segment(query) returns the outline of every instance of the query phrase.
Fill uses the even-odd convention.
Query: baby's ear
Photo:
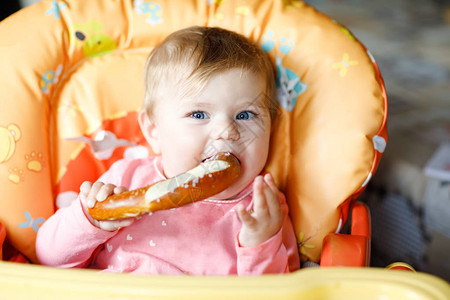
[[[160,143],[159,132],[156,125],[155,121],[150,118],[146,110],[142,109],[139,113],[138,119],[141,130],[145,138],[148,143],[152,148],[153,152],[156,154],[160,154],[161,150],[160,149]]]

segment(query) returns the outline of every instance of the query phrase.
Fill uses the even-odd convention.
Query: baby
[[[292,272],[300,267],[297,246],[284,195],[277,188],[271,175],[263,171],[268,156],[271,127],[278,108],[274,95],[274,71],[269,59],[259,47],[239,34],[218,28],[192,27],[172,33],[150,54],[145,69],[145,104],[139,115],[139,124],[148,143],[158,156],[141,159],[124,159],[117,162],[95,183],[85,182],[80,187],[79,199],[69,207],[59,210],[39,229],[36,246],[37,255],[42,264],[60,267],[86,267],[117,272],[130,272],[146,274],[249,275]],[[98,221],[89,216],[88,209],[112,194],[138,188],[185,172],[217,152],[231,152],[241,161],[241,175],[229,188],[210,198],[174,209],[147,214],[138,219],[134,218],[116,221]]]

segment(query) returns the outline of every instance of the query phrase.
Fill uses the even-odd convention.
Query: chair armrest
[[[369,266],[370,262],[370,250],[371,234],[370,213],[368,207],[362,202],[355,201],[352,208],[351,231],[350,235],[344,234],[332,233],[327,235],[324,239],[320,266],[345,266],[356,267]]]
[[[6,236],[6,230],[2,223],[0,221],[0,260],[3,260],[3,246]]]
[[[368,206],[362,202],[358,201],[355,201],[352,208],[351,225],[351,235],[366,236],[370,241],[371,237],[371,225],[370,212]]]
[[[6,254],[7,258],[3,257],[3,251],[5,243],[6,235],[6,229],[4,225],[0,222],[0,261],[8,259],[7,260],[10,262],[27,263],[28,261],[26,257],[20,253],[18,252],[13,255],[9,257],[8,249],[6,246]]]
[[[385,269],[390,270],[407,271],[412,272],[416,272],[414,268],[410,265],[406,263],[400,262],[396,262],[387,266]]]

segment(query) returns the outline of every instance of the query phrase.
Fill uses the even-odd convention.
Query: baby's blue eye
[[[206,113],[202,112],[194,112],[190,114],[190,117],[194,119],[206,119],[207,117]]]
[[[255,114],[251,112],[247,111],[246,111],[239,113],[236,117],[237,120],[246,120],[251,119],[255,117]]]

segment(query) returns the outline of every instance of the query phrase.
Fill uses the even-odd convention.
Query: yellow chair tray
[[[428,274],[370,268],[309,268],[285,275],[266,275],[254,277],[242,277],[238,280],[233,276],[221,277],[159,276],[144,276],[128,274],[113,274],[81,269],[61,269],[4,262],[0,262],[0,299],[146,299],[260,299],[366,299],[401,299],[450,300],[450,285],[443,280]]]

